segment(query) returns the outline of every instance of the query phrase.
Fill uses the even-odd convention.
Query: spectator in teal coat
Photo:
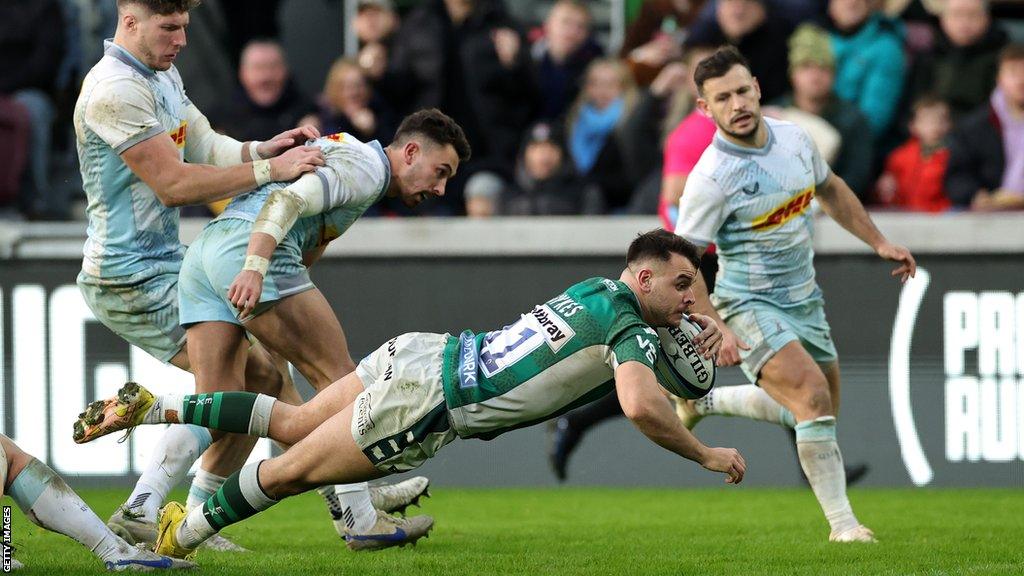
[[[903,29],[899,23],[874,10],[872,0],[830,0],[828,8],[831,42],[836,61],[835,91],[838,96],[857,105],[868,121],[876,141],[888,132],[895,118],[905,80],[906,64],[903,47]]]

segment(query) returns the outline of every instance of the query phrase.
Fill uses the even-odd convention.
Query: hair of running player
[[[677,254],[683,256],[693,265],[695,269],[699,269],[700,261],[700,251],[693,243],[671,232],[660,228],[637,235],[628,248],[626,262],[628,266],[644,260],[655,259],[666,262],[671,258],[671,254]]]
[[[454,120],[436,108],[418,110],[406,117],[401,123],[394,136],[394,142],[403,143],[412,135],[420,135],[442,146],[449,144],[453,147],[460,161],[465,162],[471,158],[471,147],[461,126]]]
[[[164,16],[177,13],[189,12],[200,4],[202,0],[117,0],[117,6],[119,10],[131,5],[139,5],[144,7],[153,13]]]
[[[735,65],[740,65],[751,71],[749,63],[746,59],[735,47],[726,46],[720,48],[697,64],[694,74],[694,79],[698,92],[702,97],[704,83],[708,80],[725,76]]]

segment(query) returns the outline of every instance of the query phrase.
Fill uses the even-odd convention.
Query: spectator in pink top
[[[713,121],[694,108],[669,135],[665,143],[661,193],[659,202],[658,211],[664,227],[669,230],[674,230],[678,212],[678,205],[688,176],[704,151],[711,142],[716,129]],[[688,49],[685,60],[691,71],[698,62],[715,51],[715,47],[695,46]],[[691,75],[688,89],[695,101],[697,90]]]

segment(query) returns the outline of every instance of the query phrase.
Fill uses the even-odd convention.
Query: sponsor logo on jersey
[[[459,361],[458,374],[460,382],[460,389],[473,388],[478,386],[478,371],[477,352],[475,342],[475,336],[472,332],[466,331],[460,335],[460,357]]]
[[[178,149],[183,149],[186,143],[187,125],[187,121],[182,121],[177,129],[168,132]]]
[[[608,290],[613,292],[617,292],[618,288],[614,281],[607,279],[603,279],[602,281]]]
[[[340,143],[345,139],[345,133],[341,132],[340,133],[336,133],[324,136],[325,139]]]
[[[367,392],[359,396],[357,407],[357,431],[360,436],[364,435],[375,427],[375,425],[370,414],[371,402],[371,394]]]
[[[754,230],[767,230],[782,225],[796,217],[805,213],[811,202],[814,196],[814,187],[809,187],[801,192],[795,197],[774,208],[768,212],[757,217],[753,220],[751,228]]]
[[[535,306],[531,314],[538,323],[545,338],[547,344],[553,353],[557,353],[575,334],[574,330],[561,318],[557,316],[553,310],[546,305]]]
[[[755,182],[752,187],[746,186],[741,187],[741,191],[745,194],[749,196],[756,195],[759,191],[759,182]]]
[[[583,305],[575,301],[570,296],[563,294],[547,302],[546,306],[549,306],[559,314],[565,318],[570,318],[583,308]]]

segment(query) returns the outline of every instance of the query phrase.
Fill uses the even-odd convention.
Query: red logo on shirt
[[[810,187],[801,192],[794,198],[780,205],[768,212],[754,219],[752,225],[752,230],[764,230],[779,226],[802,214],[807,210],[814,195],[814,188]]]
[[[186,141],[187,123],[186,121],[182,121],[177,129],[168,133],[179,149],[184,148]]]

